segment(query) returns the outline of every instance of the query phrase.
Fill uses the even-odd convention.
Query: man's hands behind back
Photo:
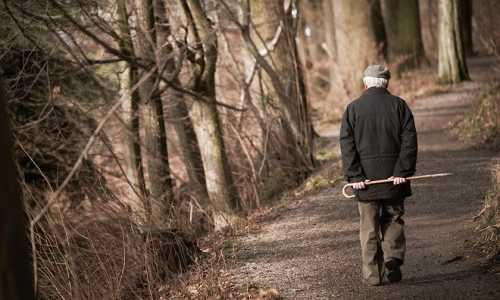
[[[355,189],[359,190],[364,189],[366,188],[366,184],[364,184],[368,182],[371,180],[366,180],[364,181],[353,183],[352,188]]]
[[[352,188],[358,190],[365,189],[366,187],[366,183],[370,182],[370,180],[366,180],[364,181],[353,183]],[[392,176],[387,179],[389,179],[393,180],[393,184],[396,185],[402,184],[406,182],[406,178],[402,177],[396,177]]]
[[[394,185],[398,185],[406,182],[406,178],[402,177],[396,177],[392,176],[389,178],[387,179],[392,179]]]

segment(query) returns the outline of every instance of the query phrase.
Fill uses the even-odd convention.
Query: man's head
[[[378,87],[387,88],[389,80],[391,75],[389,70],[385,66],[381,65],[369,65],[365,70],[363,74],[363,82],[366,88],[374,87]]]

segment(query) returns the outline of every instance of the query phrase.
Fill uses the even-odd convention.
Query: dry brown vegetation
[[[499,191],[500,183],[500,164],[496,163],[492,170],[492,180],[491,187],[486,196],[484,202],[484,206],[482,210],[475,219],[478,223],[477,229],[481,234],[481,235],[484,240],[494,242],[497,246],[497,250],[500,250],[500,189]]]
[[[459,122],[456,131],[460,138],[472,145],[479,146],[486,146],[494,149],[498,149],[500,141],[500,85],[494,83],[494,85],[486,89],[487,90],[477,97],[476,104],[473,110],[466,115],[463,121]]]
[[[461,121],[455,129],[455,133],[462,139],[474,147],[488,147],[495,151],[498,151],[500,144],[500,86],[495,84],[480,95],[477,99],[477,104],[473,110]],[[485,240],[490,241],[497,245],[497,250],[500,249],[500,163],[497,155],[497,160],[492,162],[492,177],[491,188],[487,193],[484,200],[484,207],[475,218],[478,224],[477,229]]]
[[[454,130],[458,137],[469,144],[474,147],[486,147],[498,152],[500,148],[500,83],[494,82],[478,96],[473,110],[466,115],[463,120],[459,122]],[[492,242],[493,248],[488,250],[488,255],[500,252],[500,193],[499,189],[500,183],[500,156],[497,155],[497,159],[493,161],[491,165],[492,178],[491,187],[484,199],[484,207],[475,218],[478,225],[477,229],[483,239]],[[492,28],[499,25],[498,19],[486,17],[484,18],[474,18],[475,25],[479,33],[475,36],[478,52],[488,53],[500,59],[498,46],[500,42],[500,37],[498,31]],[[491,12],[498,8],[499,2],[486,1],[482,0],[476,8],[478,14],[485,16],[491,16]],[[495,72],[500,71],[496,68]]]

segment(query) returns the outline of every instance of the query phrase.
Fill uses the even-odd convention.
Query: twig
[[[261,204],[260,194],[259,194],[257,186],[258,182],[258,179],[256,170],[255,165],[249,152],[242,139],[240,134],[233,124],[229,124],[229,126],[233,131],[240,144],[247,159],[249,163],[251,168],[255,195],[256,197],[256,204],[258,208],[260,208]]]
[[[49,180],[45,174],[41,169],[39,166],[32,157],[25,149],[21,142],[16,138],[16,142],[21,149],[34,165],[37,170],[38,170],[40,174],[47,184],[50,190],[53,192],[54,190]]]
[[[109,53],[117,57],[117,61],[124,60],[143,70],[149,70],[149,64],[142,63],[141,61],[152,62],[142,58],[132,57],[128,56],[118,49],[115,48],[100,38],[93,32],[80,23],[55,0],[49,0],[62,14],[68,21],[76,27],[80,32],[88,37],[94,42],[104,48]],[[186,88],[160,74],[158,78],[169,87],[175,90],[191,96],[197,101],[201,101],[206,103],[214,101],[197,92]],[[18,6],[14,6],[24,14],[28,16],[44,22],[48,22],[47,19],[33,14]],[[245,111],[241,109],[229,104],[215,100],[215,104],[222,107],[235,111]],[[54,22],[49,15],[48,19]],[[87,63],[86,59],[84,63]]]

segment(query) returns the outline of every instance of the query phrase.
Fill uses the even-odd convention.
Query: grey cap
[[[363,74],[363,77],[372,77],[379,78],[390,79],[391,75],[389,70],[386,66],[377,64],[375,65],[369,65],[365,70]]]

